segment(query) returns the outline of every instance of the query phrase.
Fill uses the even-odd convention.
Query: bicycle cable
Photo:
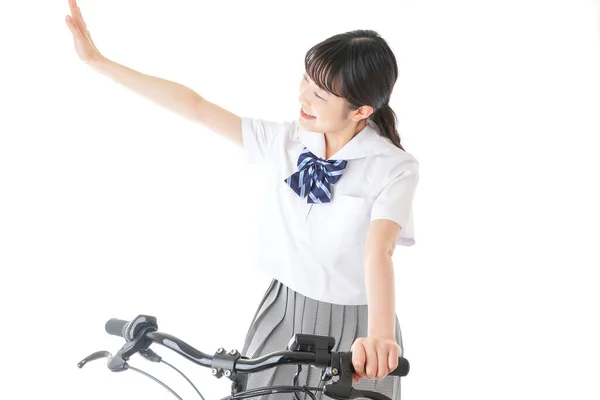
[[[140,373],[143,375],[148,377],[152,379],[156,382],[160,384],[169,391],[180,400],[184,400],[179,395],[168,386],[164,383],[158,379],[148,373],[137,368],[133,367],[129,364],[126,368]]]
[[[317,400],[315,394],[312,393],[311,390],[318,391],[322,391],[323,389],[315,387],[310,387],[304,386],[300,387],[294,386],[273,386],[269,387],[265,387],[257,388],[238,393],[233,396],[228,396],[220,400],[225,400],[244,399],[261,396],[265,396],[272,395],[280,393],[293,393],[301,391],[306,393],[310,396],[312,400]]]
[[[161,362],[169,366],[175,370],[185,378],[195,390],[202,400],[206,400],[205,399],[197,388],[191,381],[188,377],[175,367],[167,362],[163,360]]]
[[[141,356],[152,362],[163,363],[172,368],[187,380],[187,382],[191,385],[202,400],[206,400],[197,388],[189,378],[181,371],[174,366],[167,362],[160,356],[157,353],[150,349],[146,349],[138,352]]]
[[[296,386],[297,386],[297,382],[301,371],[302,371],[302,365],[300,364],[298,364],[297,369],[297,371],[293,379],[293,385]],[[296,399],[297,400],[301,400],[297,392],[294,392],[294,396]]]

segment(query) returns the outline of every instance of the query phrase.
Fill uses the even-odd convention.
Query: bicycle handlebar
[[[161,358],[149,348],[151,344],[157,343],[168,348],[194,363],[211,369],[212,375],[220,378],[224,375],[234,382],[230,399],[237,399],[236,391],[243,398],[248,397],[249,391],[255,394],[264,389],[275,390],[270,393],[305,391],[315,400],[310,390],[319,390],[329,397],[342,400],[348,399],[369,398],[375,400],[391,400],[386,396],[377,392],[356,389],[352,387],[352,374],[355,370],[352,361],[352,351],[332,351],[335,344],[334,337],[302,334],[295,334],[288,343],[287,350],[274,352],[255,358],[249,358],[234,350],[228,352],[221,348],[212,356],[202,352],[176,337],[159,331],[155,316],[140,315],[130,321],[113,318],[106,322],[105,329],[107,333],[124,338],[126,342],[115,356],[106,351],[95,352],[78,363],[80,369],[89,361],[107,357],[110,371],[118,372],[128,369],[140,371],[128,365],[127,361],[133,354],[138,353],[151,361],[162,362]],[[245,385],[244,382],[247,374],[275,367],[283,364],[308,365],[322,368],[321,381],[329,381],[336,375],[339,379],[321,388],[311,388],[304,386],[272,386],[240,392]],[[408,360],[399,356],[398,367],[387,375],[402,377],[408,374],[410,367]],[[163,383],[153,378],[179,398],[179,396]]]
[[[232,373],[240,373],[255,372],[270,368],[278,365],[287,364],[316,364],[316,352],[310,352],[288,351],[290,350],[271,353],[261,357],[252,359],[239,358],[236,362]],[[155,331],[146,333],[146,337],[154,342],[162,345],[178,353],[189,360],[199,365],[206,367],[212,367],[213,357],[198,350],[174,336]],[[138,321],[139,317],[135,320],[127,321],[114,318],[107,321],[105,328],[106,332],[112,335],[122,337],[127,340],[132,340],[139,332],[143,324],[151,320],[147,317]],[[397,367],[387,375],[402,377],[407,375],[409,371],[409,362],[404,358],[399,356],[399,362]],[[347,354],[352,361],[352,352],[342,352]],[[355,372],[353,365],[351,363],[351,372]]]

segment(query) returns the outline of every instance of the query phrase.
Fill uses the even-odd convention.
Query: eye
[[[322,100],[324,100],[322,97],[317,94],[317,92],[314,92],[314,95],[318,98]]]

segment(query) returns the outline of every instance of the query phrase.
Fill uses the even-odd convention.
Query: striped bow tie
[[[307,203],[327,203],[331,201],[331,186],[339,180],[345,169],[347,161],[343,160],[333,160],[329,161],[321,159],[316,156],[307,149],[305,147],[298,159],[298,171],[293,174],[285,180],[289,187],[302,198],[307,197]]]

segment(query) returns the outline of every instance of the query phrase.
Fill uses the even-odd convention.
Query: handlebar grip
[[[387,375],[391,375],[401,377],[408,375],[410,369],[410,365],[407,359],[399,356],[398,360],[399,362],[397,367]],[[356,372],[355,371],[353,364],[351,362],[351,368],[352,372]],[[349,355],[351,361],[352,359],[352,352],[349,352]]]
[[[405,376],[409,373],[410,367],[408,360],[402,357],[399,357],[399,362],[397,368],[389,373],[388,375],[391,375],[400,377]]]
[[[128,323],[128,321],[113,318],[109,320],[108,320],[105,325],[105,329],[108,334],[117,336],[125,338],[124,337],[125,333],[125,329]]]

